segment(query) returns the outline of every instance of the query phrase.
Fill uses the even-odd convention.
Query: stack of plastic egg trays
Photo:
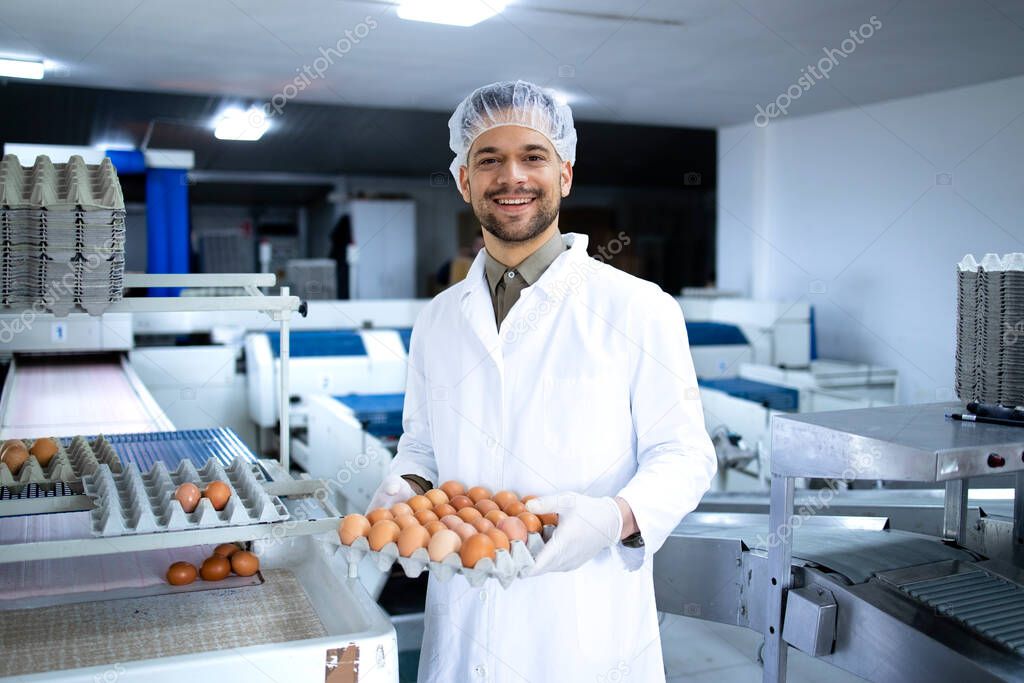
[[[83,478],[83,489],[98,505],[91,511],[93,535],[108,536],[224,526],[232,526],[281,521],[289,517],[289,513],[279,498],[268,494],[259,483],[245,458],[236,458],[226,469],[214,457],[197,470],[191,461],[184,459],[174,471],[169,471],[163,461],[158,461],[148,473],[142,474],[134,463],[129,465],[117,476],[103,465],[92,475]],[[186,513],[175,497],[176,487],[190,481],[202,490],[207,483],[220,480],[229,486],[231,494],[223,510],[216,511],[205,496],[192,513]]]
[[[0,296],[4,305],[40,305],[58,315],[64,315],[77,305],[94,314],[101,313],[111,302],[120,300],[123,293],[125,229],[124,201],[116,171],[107,157],[98,165],[88,166],[80,156],[72,156],[67,164],[53,164],[47,156],[38,156],[32,168],[23,168],[15,155],[6,155],[0,164],[0,255],[3,259],[0,269]]]

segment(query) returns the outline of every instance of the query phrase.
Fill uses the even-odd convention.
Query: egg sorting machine
[[[340,514],[328,500],[325,481],[292,478],[288,469],[288,444],[282,444],[282,462],[259,461],[235,439],[234,457],[250,458],[267,494],[279,498],[289,514],[281,521],[100,537],[89,532],[93,500],[83,494],[81,481],[49,485],[11,486],[0,494],[0,575],[5,594],[0,602],[0,639],[6,646],[0,676],[15,675],[19,680],[126,681],[178,680],[183,676],[217,676],[231,680],[268,675],[279,680],[398,681],[396,633],[384,613],[338,557],[336,530]],[[288,322],[301,303],[283,287],[280,296],[262,296],[255,287],[273,285],[273,276],[143,276],[128,286],[183,286],[213,280],[223,286],[245,286],[249,296],[127,299],[111,305],[111,312],[239,309],[265,312],[281,324],[281,397],[288,397]],[[199,582],[183,587],[169,587],[160,576],[172,558],[197,561],[222,542],[249,542],[262,563],[259,581],[237,577],[214,584]],[[196,457],[194,445],[188,447],[197,466],[204,457],[225,456],[215,450]],[[160,439],[190,439],[189,432],[169,432]],[[287,430],[286,410],[281,421]]]
[[[655,585],[660,610],[748,627],[764,634],[764,681],[785,681],[787,652],[790,645],[871,681],[1024,681],[1024,574],[1021,555],[1024,537],[1024,432],[1016,427],[955,422],[944,416],[960,406],[938,403],[773,417],[770,514],[698,512],[688,516],[655,557]],[[795,477],[931,482],[945,486],[942,525],[934,536],[890,528],[888,517],[832,515],[833,489],[803,493],[800,507],[794,510]],[[1016,483],[1013,507],[1006,515],[969,515],[968,478],[1013,475]],[[888,494],[880,498],[894,511],[901,502]],[[885,503],[865,506],[861,509],[885,512]]]

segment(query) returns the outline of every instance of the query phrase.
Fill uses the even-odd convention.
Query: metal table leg
[[[794,492],[794,478],[772,475],[770,492],[768,565],[771,584],[768,591],[768,608],[766,612],[763,682],[768,683],[781,683],[786,679],[787,647],[782,638],[785,592],[791,587],[792,575],[791,570]]]
[[[946,481],[945,487],[943,537],[954,541],[963,546],[966,536],[966,527],[968,492],[969,488],[967,480]]]
[[[1019,567],[1024,568],[1024,472],[1017,472],[1015,482],[1014,513],[1013,536],[1013,555],[1014,563]]]

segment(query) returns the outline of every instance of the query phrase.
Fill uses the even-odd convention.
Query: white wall
[[[1024,76],[986,84],[805,117],[773,120],[763,128],[748,124],[719,130],[718,284],[760,298],[809,301],[816,309],[819,357],[866,361],[900,369],[902,403],[952,399],[956,304],[955,264],[967,253],[1024,251]]]

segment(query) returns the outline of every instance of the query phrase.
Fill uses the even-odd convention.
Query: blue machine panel
[[[399,334],[403,343],[403,345],[407,353],[409,352],[411,340],[412,328],[398,328],[397,331]]]
[[[396,437],[402,435],[402,416],[404,401],[404,394],[351,394],[333,397],[352,410],[358,420],[363,424],[366,431],[376,437]]]
[[[687,335],[690,346],[733,345],[748,345],[748,340],[739,327],[731,324],[712,322],[686,322]]]
[[[362,338],[356,330],[309,330],[290,333],[290,358],[337,356],[361,356],[368,355]],[[266,332],[274,358],[280,357],[280,332]]]
[[[796,389],[740,378],[698,379],[699,385],[709,388],[718,390],[735,397],[755,402],[769,408],[781,411],[794,412],[798,410],[799,393]]]

